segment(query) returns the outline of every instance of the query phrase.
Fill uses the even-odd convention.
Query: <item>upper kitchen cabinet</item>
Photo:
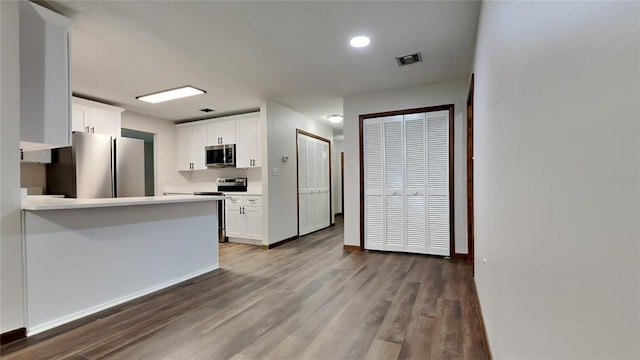
[[[236,121],[232,120],[227,120],[223,121],[219,121],[208,123],[207,128],[207,145],[211,145],[236,144]]]
[[[238,119],[236,123],[237,134],[236,151],[236,167],[240,168],[261,167],[261,130],[260,117],[259,116],[242,119]]]
[[[20,52],[20,102],[21,150],[35,150],[67,146],[71,144],[70,101],[71,97],[69,74],[69,39],[68,30],[73,24],[71,20],[39,5],[26,1],[20,1],[20,28],[19,32]]]
[[[177,171],[184,171],[206,169],[205,162],[205,149],[207,142],[207,125],[188,124],[177,125]]]
[[[121,132],[121,113],[125,110],[121,108],[97,102],[75,97],[73,97],[72,104],[72,130],[75,131],[95,133],[115,137],[119,137]]]

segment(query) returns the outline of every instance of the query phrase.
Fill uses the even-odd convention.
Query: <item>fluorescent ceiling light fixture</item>
[[[162,102],[186,97],[205,93],[205,91],[195,88],[191,86],[183,86],[183,87],[167,90],[146,95],[136,97],[136,99],[147,102],[152,103],[158,103]]]
[[[364,36],[357,36],[353,38],[352,38],[350,42],[351,46],[358,48],[365,47],[369,45],[370,44],[370,40],[368,37]]]
[[[327,118],[330,122],[334,123],[338,123],[342,121],[343,120],[343,116],[341,115],[331,115],[327,116]]]

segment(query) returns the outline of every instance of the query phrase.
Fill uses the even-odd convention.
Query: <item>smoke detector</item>
[[[399,57],[396,57],[396,59],[398,66],[404,66],[419,62],[422,62],[422,56],[420,52],[415,53]]]

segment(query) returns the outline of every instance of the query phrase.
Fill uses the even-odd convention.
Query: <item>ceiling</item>
[[[479,3],[463,1],[391,1],[377,2],[299,1],[295,2],[245,1],[220,2],[216,1],[45,1],[46,6],[73,19],[76,25],[71,29],[72,90],[74,94],[107,102],[137,112],[172,121],[204,118],[260,108],[260,98],[269,98],[316,120],[327,122],[326,115],[342,113],[342,100],[344,96],[460,79],[468,76],[472,63]],[[137,96],[188,84],[204,90],[205,94],[158,104],[148,104],[135,99]],[[422,52],[423,62],[400,68],[394,57],[415,53]],[[354,35],[368,35],[372,44],[366,48],[352,48],[348,42]],[[213,108],[215,112],[204,114],[201,108]]]

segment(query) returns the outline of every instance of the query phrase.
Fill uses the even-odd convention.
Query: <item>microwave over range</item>
[[[206,157],[206,167],[236,167],[236,144],[228,144],[226,145],[217,145],[209,146],[205,147]]]

